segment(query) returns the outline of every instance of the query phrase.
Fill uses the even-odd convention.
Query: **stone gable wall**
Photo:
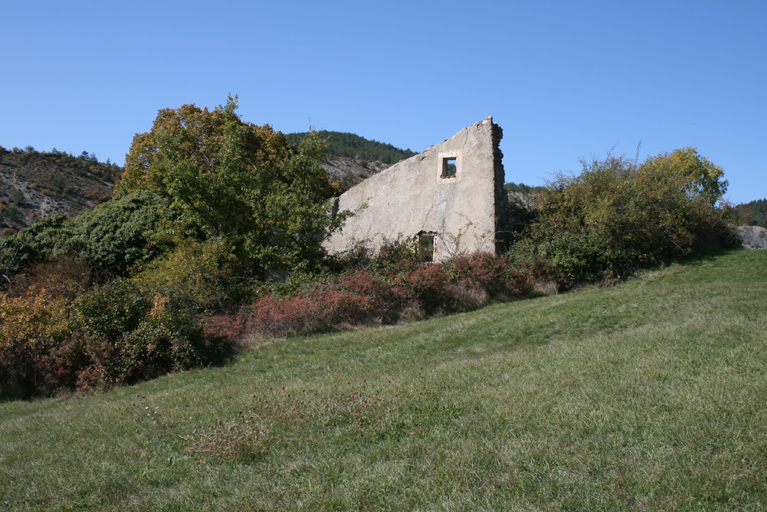
[[[464,129],[454,136],[369,178],[341,195],[334,206],[334,211],[352,210],[354,216],[346,220],[344,227],[323,243],[330,254],[347,251],[359,243],[375,250],[388,241],[422,235],[434,237],[434,261],[443,260],[459,252],[489,251],[495,253],[498,234],[503,228],[501,221],[506,202],[506,195],[503,191],[504,174],[501,153],[498,147],[502,134],[500,127],[489,117]],[[455,174],[444,178],[444,166],[445,162],[456,163]]]

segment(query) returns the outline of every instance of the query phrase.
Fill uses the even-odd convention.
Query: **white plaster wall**
[[[361,243],[373,249],[379,248],[384,242],[414,236],[423,231],[437,233],[437,259],[444,259],[458,252],[495,251],[495,180],[492,118],[487,118],[462,130],[454,136],[367,179],[339,197],[338,211],[350,210],[356,214],[347,220],[344,227],[325,241],[324,245],[331,254],[348,250]],[[442,158],[450,156],[458,158],[458,171],[456,178],[440,179]]]

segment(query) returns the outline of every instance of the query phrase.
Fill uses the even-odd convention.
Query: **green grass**
[[[276,341],[246,350],[230,366],[192,371],[99,395],[0,404],[0,508],[40,510],[646,510],[765,510],[767,499],[767,252],[736,251],[669,267],[612,288],[588,288],[566,294],[488,307],[479,311],[404,325]]]

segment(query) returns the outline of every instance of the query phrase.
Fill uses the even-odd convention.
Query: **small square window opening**
[[[457,175],[457,157],[448,157],[443,159],[442,165],[442,169],[441,178],[446,179],[451,178],[455,178]]]

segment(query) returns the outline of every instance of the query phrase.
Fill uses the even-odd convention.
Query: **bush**
[[[266,295],[257,301],[250,310],[248,330],[263,335],[279,335],[284,336],[333,330],[342,326],[392,322],[397,320],[402,298],[398,296],[397,291],[384,282],[382,278],[367,271],[360,271],[340,276],[334,280],[322,280],[307,285],[304,290],[293,296],[280,299],[273,294]]]
[[[341,288],[358,301],[357,314],[347,316],[347,323],[364,323],[372,320],[386,323],[397,321],[400,305],[406,298],[407,293],[403,293],[401,289],[394,288],[380,276],[370,271],[359,270],[353,273],[340,276],[339,281]]]
[[[477,309],[488,304],[490,300],[490,295],[487,290],[480,285],[477,281],[461,277],[458,281],[449,283],[445,287],[445,293],[449,300],[447,305],[449,310],[459,312]]]
[[[332,278],[325,278],[305,285],[293,295],[281,298],[274,294],[267,294],[254,303],[248,314],[247,330],[260,335],[273,336],[284,336],[334,330],[353,325],[375,324],[418,319],[431,315],[470,310],[485,305],[492,299],[505,299],[526,294],[532,289],[532,281],[523,273],[512,270],[506,258],[489,254],[477,254],[458,258],[448,265],[434,264],[415,265],[410,271],[408,259],[394,259],[398,272],[392,276],[390,268],[382,267],[383,274],[371,269],[360,269]]]
[[[125,277],[130,273],[139,270],[172,248],[172,244],[163,238],[164,223],[170,220],[169,208],[170,200],[158,194],[142,191],[138,191],[104,203],[92,210],[86,210],[72,220],[72,235],[80,242],[79,251],[95,268],[113,275]]]
[[[405,280],[401,283],[411,291],[416,302],[426,315],[430,315],[447,310],[447,296],[445,287],[450,277],[440,264],[433,265],[422,265],[407,274]]]
[[[228,340],[206,337],[191,304],[176,296],[147,291],[130,282],[116,280],[81,297],[75,304],[75,309],[85,330],[95,336],[108,340],[112,349],[101,363],[109,379],[117,383],[130,383],[212,362],[222,355]]]
[[[4,275],[10,278],[20,271],[27,269],[35,264],[51,260],[58,256],[70,252],[75,240],[71,221],[63,214],[58,214],[50,217],[38,219],[29,227],[7,237],[0,241],[0,267]]]
[[[514,249],[516,258],[549,260],[566,285],[581,281],[623,278],[639,269],[698,253],[712,247],[733,247],[735,241],[733,229],[729,226],[725,209],[717,208],[712,202],[726,190],[726,181],[721,181],[721,171],[689,148],[649,159],[643,164],[638,166],[622,157],[583,162],[583,173],[575,177],[561,175],[537,196],[539,209],[535,220],[528,226],[523,239]]]
[[[76,389],[107,388],[116,384],[130,383],[176,371],[214,362],[227,355],[232,341],[221,334],[204,330],[192,307],[178,298],[144,290],[129,282],[120,280],[84,292],[78,296],[36,286],[19,296],[0,295],[0,398],[24,398]]]
[[[22,273],[36,263],[51,261],[60,256],[70,256],[74,259],[87,262],[96,271],[103,275],[126,276],[142,268],[171,249],[172,245],[163,234],[164,225],[169,219],[168,207],[169,201],[158,194],[140,191],[103,204],[92,210],[86,210],[71,220],[62,214],[36,220],[30,227],[0,242],[0,267],[5,275],[11,278],[18,273]]]
[[[453,281],[459,281],[463,280],[472,283],[484,290],[494,299],[504,299],[529,293],[531,285],[529,273],[525,273],[512,269],[508,258],[487,253],[473,253],[471,254],[458,256],[448,263],[449,270],[453,275]]]
[[[153,262],[142,272],[133,278],[135,282],[146,288],[161,290],[166,290],[168,294],[177,295],[196,304],[199,309],[207,314],[222,314],[233,309],[252,298],[253,275],[249,273],[242,275],[238,274],[239,264],[230,247],[223,238],[213,238],[204,242],[186,241],[161,258]]]
[[[77,350],[68,343],[72,334],[72,327],[68,320],[70,303],[66,299],[48,297],[44,289],[19,297],[0,296],[0,398],[25,398],[39,394],[49,394],[58,388],[73,385],[76,378],[76,372],[71,371],[81,358]]]

